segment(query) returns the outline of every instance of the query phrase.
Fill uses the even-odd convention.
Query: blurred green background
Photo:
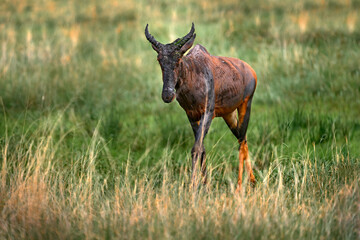
[[[332,155],[326,151],[333,144],[350,152],[353,157],[359,157],[360,127],[360,59],[359,1],[322,0],[316,1],[231,1],[134,1],[130,0],[116,1],[22,1],[5,1],[0,4],[0,39],[1,43],[0,78],[0,95],[3,108],[0,118],[1,138],[7,137],[16,144],[18,138],[31,137],[49,119],[61,112],[64,116],[60,125],[59,134],[67,132],[61,154],[71,159],[90,140],[95,128],[99,125],[99,133],[104,139],[113,163],[119,167],[128,158],[129,152],[134,163],[146,153],[142,160],[144,165],[151,165],[156,162],[164,147],[169,146],[174,152],[174,164],[182,164],[187,161],[193,141],[192,132],[184,112],[177,103],[164,104],[160,97],[162,85],[161,72],[154,52],[144,36],[144,26],[149,23],[151,33],[161,42],[167,43],[189,32],[191,21],[195,23],[197,38],[194,44],[202,44],[212,55],[236,57],[248,62],[258,74],[258,85],[254,99],[248,137],[255,168],[260,172],[271,163],[275,148],[287,159],[316,145],[324,159]],[[215,119],[206,140],[206,146],[210,152],[209,164],[220,164],[226,160],[236,168],[237,164],[236,155],[237,142],[221,119]]]

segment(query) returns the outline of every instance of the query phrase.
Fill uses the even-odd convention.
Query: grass
[[[213,239],[358,239],[360,220],[359,206],[360,138],[360,61],[359,1],[241,1],[145,1],[57,1],[25,0],[0,2],[0,151],[0,239],[132,239],[136,238]],[[249,63],[258,73],[258,85],[253,101],[251,118],[247,135],[252,162],[258,184],[253,190],[245,183],[240,195],[234,193],[237,176],[238,143],[221,119],[215,119],[205,140],[210,183],[194,192],[190,189],[190,152],[193,142],[192,131],[184,112],[177,103],[164,104],[161,99],[161,72],[154,52],[144,36],[144,26],[149,23],[150,32],[161,42],[167,43],[189,32],[191,21],[195,23],[197,38],[195,42],[203,45],[214,55],[238,57]]]

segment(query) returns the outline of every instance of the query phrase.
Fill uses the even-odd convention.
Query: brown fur
[[[202,68],[206,65],[211,69],[214,81],[215,95],[215,106],[214,117],[223,117],[235,111],[245,100],[245,98],[251,96],[255,90],[257,82],[257,78],[254,70],[246,63],[238,59],[232,58],[212,56],[207,52],[205,48],[200,45],[196,45],[189,53],[180,60],[181,69],[180,67],[181,74],[178,73],[177,100],[184,109],[190,118],[194,120],[199,120],[204,112],[205,106],[204,100],[206,95],[204,91],[205,85],[202,75]],[[193,95],[189,96],[190,91]]]

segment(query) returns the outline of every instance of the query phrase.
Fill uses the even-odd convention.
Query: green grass
[[[360,163],[360,30],[359,1],[289,1],[231,1],[133,1],[62,1],[25,0],[0,2],[0,235],[0,239],[200,239],[359,239]],[[150,31],[160,42],[167,43],[189,32],[191,21],[195,23],[197,37],[195,43],[203,44],[212,55],[237,57],[249,63],[257,72],[258,84],[253,101],[251,117],[247,136],[252,163],[258,184],[253,190],[245,183],[241,194],[235,194],[238,164],[238,143],[222,119],[215,119],[205,140],[210,183],[194,192],[190,190],[190,152],[193,142],[192,130],[184,112],[177,103],[166,104],[161,101],[162,78],[156,55],[144,35],[144,28],[148,22]]]

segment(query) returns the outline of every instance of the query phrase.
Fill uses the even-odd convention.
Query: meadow
[[[86,1],[22,0],[0,1],[0,239],[280,239],[360,239],[360,0],[244,0],[184,1],[149,0],[92,0]],[[161,101],[162,77],[155,53],[144,35],[144,28],[149,22],[150,31],[161,43],[168,43],[188,32],[194,21],[197,37],[194,44],[203,44],[212,55],[237,57],[247,62],[257,71],[258,83],[253,100],[247,138],[257,185],[252,189],[245,178],[241,193],[235,193],[238,164],[238,143],[222,119],[214,119],[204,143],[207,151],[208,183],[194,191],[190,188],[192,131],[185,114],[177,102],[166,104]]]

